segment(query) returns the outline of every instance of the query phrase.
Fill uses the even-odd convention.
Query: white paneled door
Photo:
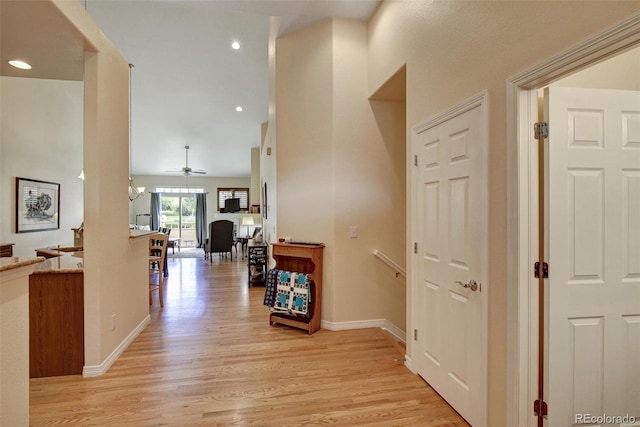
[[[547,426],[569,426],[586,423],[591,424],[623,425],[633,417],[640,424],[640,92],[633,91],[562,88],[548,88],[545,93],[545,113],[549,126],[549,137],[545,142],[545,257],[549,264],[549,279],[545,281],[545,399],[548,404]]]
[[[413,130],[412,147],[415,158],[413,179],[414,197],[414,227],[417,233],[414,278],[412,282],[412,321],[416,334],[412,354],[412,363],[419,374],[470,423],[475,426],[486,425],[487,337],[486,306],[488,286],[487,279],[487,245],[486,154],[487,150],[485,93]]]

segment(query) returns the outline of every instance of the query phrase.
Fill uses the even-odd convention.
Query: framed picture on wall
[[[16,232],[20,233],[55,230],[60,228],[59,207],[60,209],[60,184],[51,182],[28,179],[18,177],[16,180]]]
[[[268,205],[267,200],[267,184],[268,183],[264,182],[263,187],[263,217],[265,220],[268,219],[267,210]]]

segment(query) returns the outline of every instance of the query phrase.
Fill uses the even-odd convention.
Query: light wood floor
[[[247,272],[244,262],[224,260],[214,257],[213,263],[187,258],[169,260],[170,277],[166,283],[165,308],[151,308],[151,322],[104,376],[96,378],[73,376],[32,379],[30,383],[30,408],[31,426],[64,424],[105,426],[112,425],[302,426],[331,424],[345,426],[467,426],[464,420],[441,399],[427,384],[404,367],[402,349],[379,329],[370,329],[334,332],[322,330],[311,336],[297,329],[268,325],[268,309],[262,305],[264,287],[246,287]]]

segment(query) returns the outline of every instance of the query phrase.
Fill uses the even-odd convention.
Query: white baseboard
[[[404,343],[402,344],[406,344],[406,333],[394,324],[389,321],[385,319],[384,322],[384,325],[380,327],[395,337],[398,341]]]
[[[417,374],[417,371],[413,368],[412,364],[412,360],[410,356],[407,354],[405,354],[405,365],[413,374]]]
[[[112,352],[100,365],[89,366],[85,365],[82,373],[83,377],[97,377],[105,374],[112,365],[125,350],[150,322],[150,317],[148,314],[143,320]]]
[[[389,321],[385,319],[372,319],[370,320],[366,320],[342,322],[331,322],[323,320],[321,322],[321,328],[333,331],[372,328],[377,327],[382,329],[394,336],[394,338],[403,343],[406,343],[406,333]]]

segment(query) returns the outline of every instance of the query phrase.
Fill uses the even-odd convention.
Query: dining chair
[[[162,233],[154,233],[149,236],[149,304],[153,305],[152,291],[156,289],[158,290],[158,294],[160,306],[164,307],[163,294],[164,274],[168,236],[169,235]],[[157,280],[153,279],[157,273]]]

